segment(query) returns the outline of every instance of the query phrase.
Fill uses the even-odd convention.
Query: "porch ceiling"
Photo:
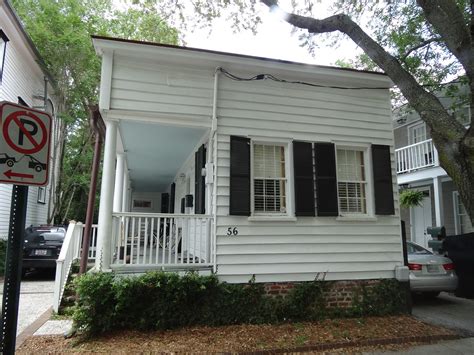
[[[120,123],[120,132],[129,170],[133,190],[141,192],[153,191],[158,192],[164,192],[172,182],[180,167],[183,165],[207,130],[203,128],[192,128],[171,126],[133,121],[128,121],[122,120]]]

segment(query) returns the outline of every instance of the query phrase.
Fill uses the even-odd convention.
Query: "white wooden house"
[[[417,113],[405,106],[393,112],[393,122],[395,141],[395,152],[397,164],[397,180],[400,187],[415,190],[422,191],[424,195],[421,205],[401,210],[401,217],[406,223],[407,238],[427,248],[431,237],[427,232],[427,227],[434,226],[445,226],[447,235],[454,235],[474,232],[474,228],[459,196],[457,189],[452,180],[440,165],[437,151],[432,141],[430,130]],[[458,120],[467,127],[469,125],[470,109],[468,105],[460,107],[454,105],[455,109],[453,113]],[[441,90],[436,94],[443,105],[452,111],[454,100]],[[459,94],[466,94],[467,86],[460,86]]]
[[[51,80],[44,66],[43,61],[33,43],[23,28],[19,19],[10,4],[7,0],[0,0],[0,101],[8,101],[46,110],[54,116],[55,102]],[[48,214],[50,187],[29,187],[26,225],[46,223]],[[5,238],[8,234],[12,186],[7,184],[0,184],[0,238]],[[46,91],[46,100],[44,99]]]
[[[326,273],[327,280],[362,280],[395,277],[403,267],[389,90],[392,82],[384,74],[304,64],[204,50],[100,37],[92,38],[97,52],[102,58],[102,67],[99,108],[107,126],[104,153],[102,183],[98,227],[98,251],[95,268],[120,272],[142,272],[146,270],[213,269],[221,280],[236,283],[248,282],[254,274],[257,282],[285,282],[313,280],[318,273]]]

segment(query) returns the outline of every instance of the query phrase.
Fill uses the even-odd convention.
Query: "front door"
[[[421,206],[413,207],[411,215],[412,219],[412,232],[413,230],[412,240],[416,243],[428,249],[428,240],[432,237],[426,232],[427,227],[432,226],[431,201],[429,191],[425,191],[426,196],[423,199]]]

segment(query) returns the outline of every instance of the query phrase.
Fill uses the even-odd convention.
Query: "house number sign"
[[[227,230],[227,236],[236,236],[238,235],[238,231],[237,227],[229,227]]]

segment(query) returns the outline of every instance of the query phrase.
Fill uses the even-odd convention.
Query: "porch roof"
[[[185,162],[207,131],[207,128],[194,128],[173,126],[135,121],[121,121],[119,127],[121,137],[124,150],[126,154],[126,158],[133,190],[142,192],[151,191],[161,192],[166,191],[167,187],[171,184],[179,169]]]

